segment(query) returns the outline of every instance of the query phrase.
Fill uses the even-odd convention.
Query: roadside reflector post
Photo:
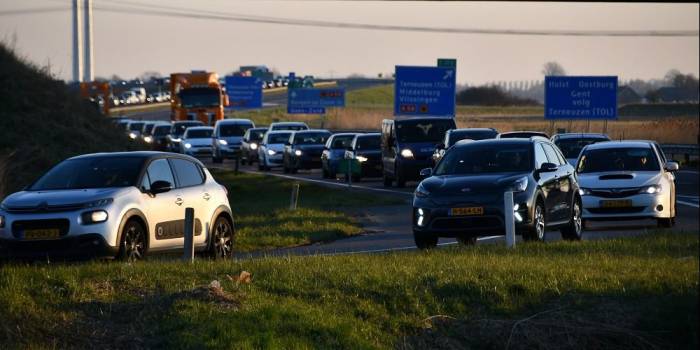
[[[297,208],[300,185],[297,181],[292,186],[291,196],[290,201],[290,205],[289,209],[292,210],[296,210]]]
[[[515,230],[514,213],[513,192],[508,191],[504,193],[504,215],[506,236],[506,246],[509,248],[515,248]]]
[[[184,238],[184,248],[183,261],[187,261],[192,262],[194,261],[194,242],[193,244],[194,236],[194,208],[189,207],[185,209]]]

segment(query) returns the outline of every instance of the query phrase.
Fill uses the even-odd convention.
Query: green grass
[[[350,107],[354,106],[377,105],[389,105],[393,106],[394,102],[394,84],[387,84],[346,92],[346,105]]]
[[[249,174],[235,175],[231,172],[218,171],[213,173],[219,183],[226,185],[229,191],[229,200],[233,210],[236,227],[236,251],[249,251],[293,246],[353,236],[363,232],[362,227],[351,215],[351,211],[373,205],[397,204],[402,202],[394,197],[378,196],[362,192],[331,188],[301,182],[297,211],[290,211],[289,206],[293,181],[268,176]]]
[[[350,255],[326,257],[294,257],[222,262],[200,260],[192,264],[170,261],[154,261],[132,264],[95,262],[69,265],[8,265],[0,268],[0,348],[62,348],[69,347],[112,348],[346,348],[505,348],[510,337],[511,348],[555,347],[588,348],[696,348],[698,344],[698,235],[657,234],[640,237],[602,241],[521,244],[514,251],[498,245],[373,255]],[[235,277],[242,271],[252,272],[252,284],[237,283]],[[221,289],[207,287],[212,280],[220,281]]]

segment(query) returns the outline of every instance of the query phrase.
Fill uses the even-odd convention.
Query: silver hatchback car
[[[210,253],[213,257],[222,258],[232,256],[234,225],[226,189],[215,181],[210,173],[198,160],[185,155],[157,152],[125,152],[83,155],[65,160],[54,167],[25,190],[9,195],[0,205],[0,258],[83,257],[116,258],[126,260],[138,260],[150,253],[184,249],[185,207],[194,207],[194,244],[197,251]]]

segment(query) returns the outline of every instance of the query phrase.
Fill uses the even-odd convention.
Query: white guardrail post
[[[506,246],[509,248],[515,248],[515,230],[514,213],[513,192],[508,191],[504,193],[504,215],[506,236]]]

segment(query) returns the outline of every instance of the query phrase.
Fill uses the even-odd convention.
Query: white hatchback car
[[[274,167],[282,167],[284,158],[284,150],[286,143],[288,143],[292,131],[268,131],[263,138],[263,139],[258,148],[258,157],[259,161],[258,168],[260,170],[268,170]]]
[[[652,141],[612,141],[592,144],[584,147],[577,161],[576,172],[578,179],[583,208],[582,219],[595,221],[614,220],[656,219],[660,227],[671,227],[674,223],[676,214],[675,173],[679,168],[678,163],[667,160],[659,145]]]
[[[93,153],[68,159],[55,166],[25,190],[10,195],[0,204],[0,258],[83,257],[118,258],[125,260],[138,260],[150,253],[183,249],[185,208],[194,208],[194,242],[196,251],[205,251],[218,258],[230,257],[232,253],[234,229],[233,219],[225,188],[216,182],[202,163],[191,157],[170,153],[154,152]]]
[[[180,153],[196,157],[197,156],[205,156],[210,157],[212,153],[212,144],[214,128],[207,126],[194,126],[186,129],[181,139],[180,146]]]

